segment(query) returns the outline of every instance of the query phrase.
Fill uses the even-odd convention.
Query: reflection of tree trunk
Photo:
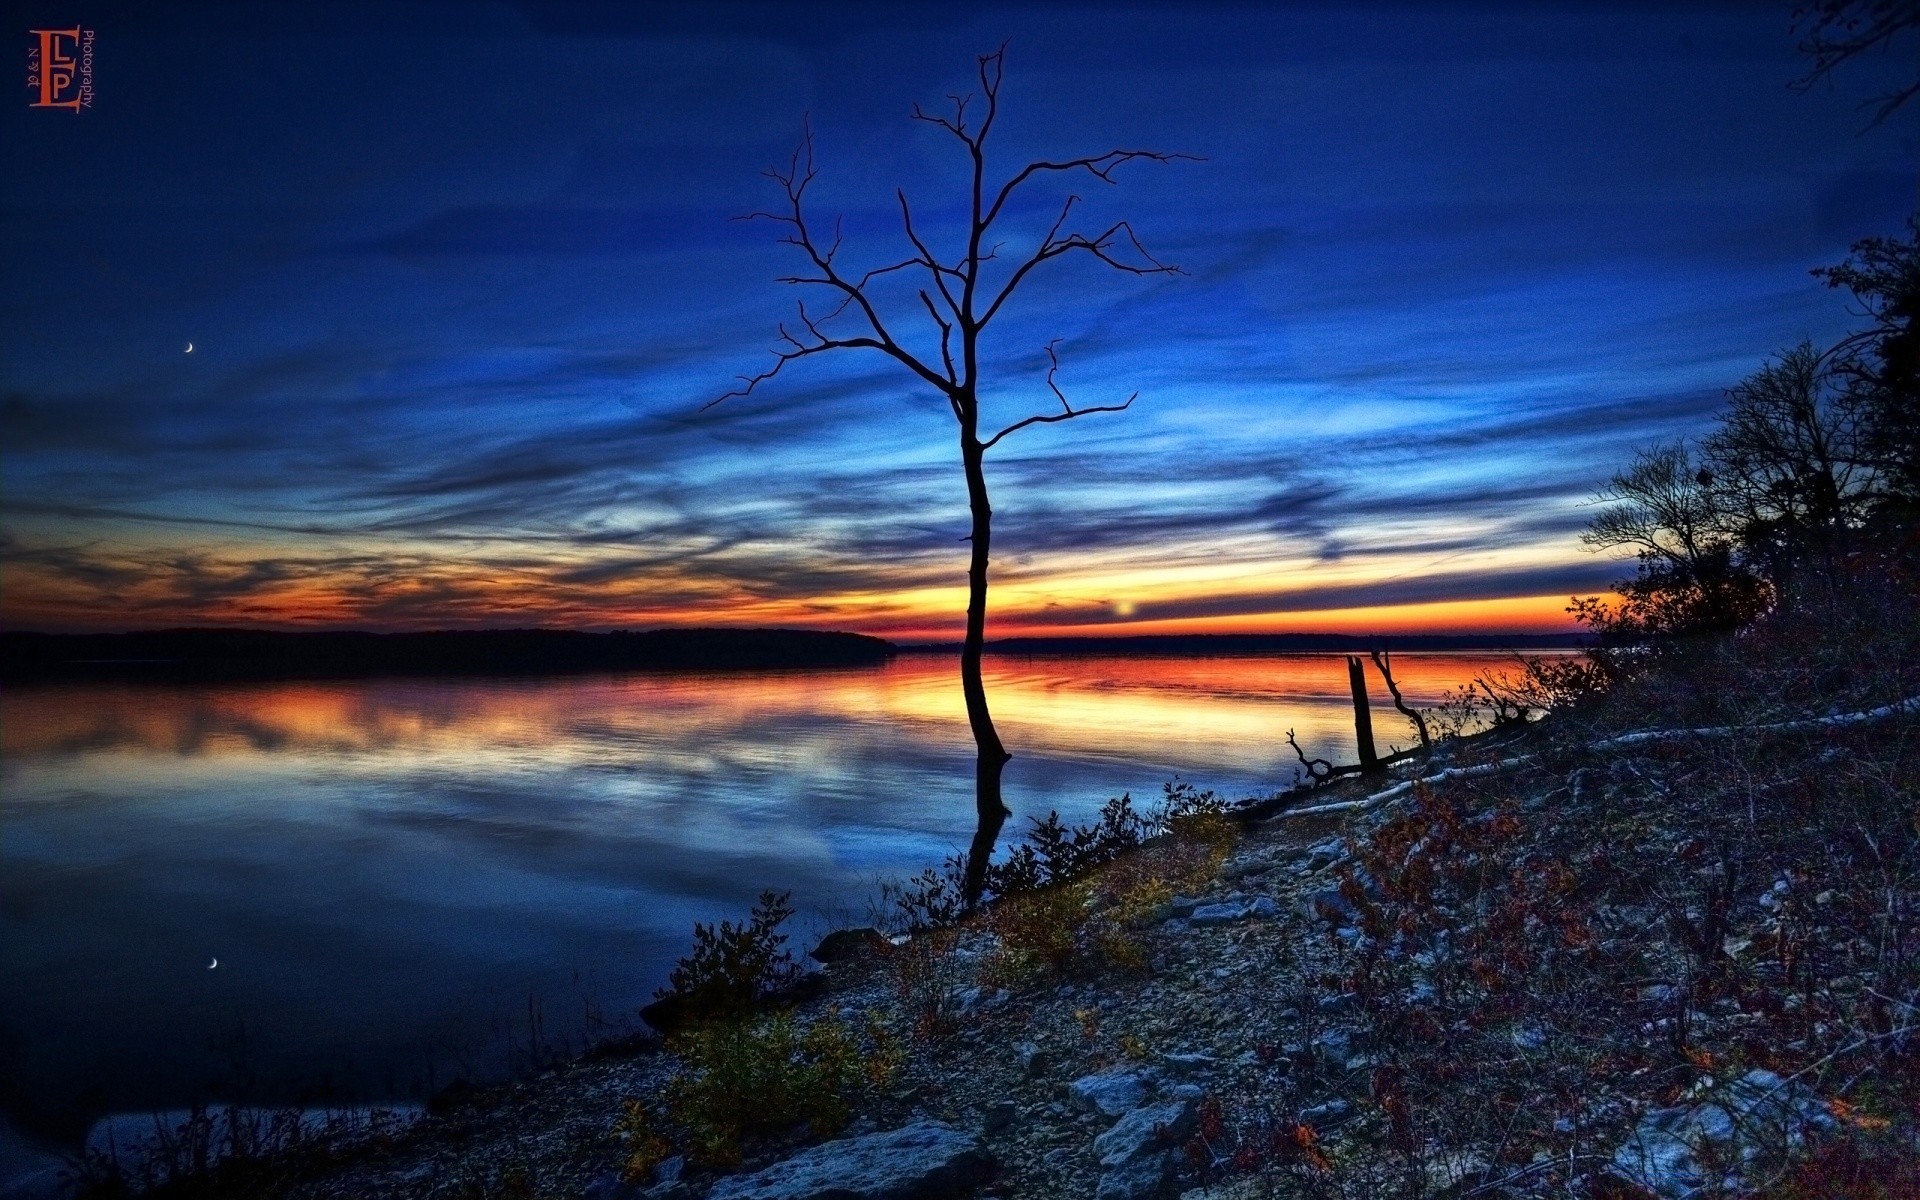
[[[1347,656],[1354,714],[1359,761],[1363,772],[1372,772],[1380,769],[1372,733],[1370,710],[1364,669],[1361,659],[1356,656]]]
[[[961,662],[962,685],[969,725],[977,747],[976,780],[977,827],[968,856],[965,884],[967,906],[977,906],[983,890],[986,870],[999,833],[1009,813],[1002,800],[1000,776],[1010,756],[999,739],[990,714],[981,673],[987,596],[992,514],[983,469],[984,450],[973,430],[963,429],[962,448],[972,521],[966,633]]]

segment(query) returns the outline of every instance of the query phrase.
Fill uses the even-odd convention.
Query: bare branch
[[[1128,221],[1115,222],[1095,238],[1074,232],[1061,239],[1052,232],[1030,258],[1013,272],[976,324],[983,329],[1029,273],[1042,262],[1079,250],[1087,252],[1107,265],[1123,272],[1138,275],[1183,274],[1178,266],[1162,262],[1153,256],[1138,239]],[[1115,257],[1113,251],[1123,234],[1126,242],[1146,263],[1131,262]],[[1055,232],[1064,221],[1068,209],[1064,208],[1054,227]],[[1076,197],[1069,197],[1069,209]]]
[[[918,294],[930,316],[940,330],[940,346],[943,363],[949,379],[957,383],[958,378],[951,352],[951,341],[952,325],[940,315],[929,293],[922,288]]]
[[[1045,347],[1051,363],[1046,379],[1048,387],[1060,401],[1064,411],[1057,414],[1043,414],[1027,417],[1008,426],[981,444],[983,451],[991,448],[1006,436],[1028,426],[1062,422],[1090,414],[1125,411],[1137,398],[1138,392],[1133,393],[1126,402],[1118,405],[1092,406],[1075,410],[1055,381],[1060,366],[1055,348],[1060,339],[1056,338]]]
[[[1369,654],[1391,695],[1395,708],[1415,726],[1422,749],[1430,748],[1432,744],[1429,728],[1424,714],[1406,704],[1391,671],[1390,650],[1372,649]]]
[[[791,231],[780,240],[803,251],[819,274],[782,277],[781,283],[829,288],[841,295],[841,302],[826,318],[810,319],[802,305],[800,315],[811,341],[803,342],[781,329],[781,339],[790,349],[777,349],[775,366],[756,375],[739,377],[743,386],[718,397],[706,407],[733,396],[748,394],[760,383],[774,377],[790,361],[834,348],[874,348],[882,351],[949,396],[955,383],[926,365],[894,339],[862,288],[877,275],[912,264],[913,260],[868,272],[857,284],[840,275],[833,261],[841,243],[841,225],[836,219],[833,241],[823,252],[813,238],[804,209],[804,193],[816,175],[810,125],[804,123],[802,139],[784,171],[774,167],[764,173],[781,185],[789,204],[787,213],[759,212],[747,214],[745,219],[769,219],[788,226]],[[857,307],[873,335],[845,338],[829,336],[820,327],[820,322],[833,319],[849,307]]]
[[[918,262],[929,270],[939,291],[954,315],[958,316],[961,309],[948,289],[945,276],[950,275],[964,282],[966,277],[961,271],[941,264],[921,239],[914,227],[908,202],[903,189],[896,190],[906,236],[918,252],[918,258],[909,262]]]
[[[1298,758],[1310,781],[1316,783],[1322,782],[1332,777],[1338,771],[1330,761],[1320,758],[1308,758],[1299,744],[1294,730],[1289,729],[1285,735],[1287,743],[1293,750]]]
[[[991,224],[1016,190],[1029,179],[1041,173],[1085,170],[1108,184],[1115,184],[1114,172],[1119,166],[1132,161],[1167,163],[1178,161],[1206,161],[1202,156],[1173,152],[1115,149],[1099,155],[1060,161],[1038,161],[1030,163],[1013,176],[1001,187],[985,218],[985,224]]]

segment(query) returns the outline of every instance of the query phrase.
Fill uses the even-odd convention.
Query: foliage
[[[1014,846],[1003,861],[988,868],[988,887],[994,894],[1004,896],[1050,888],[1074,881],[1139,846],[1153,831],[1153,822],[1135,810],[1129,794],[1107,800],[1094,824],[1067,826],[1056,811],[1050,811],[1045,818],[1033,818],[1026,840]]]
[[[629,1099],[623,1103],[623,1114],[613,1130],[626,1152],[621,1169],[623,1181],[638,1184],[648,1178],[656,1166],[672,1154],[672,1143],[659,1130],[657,1117],[641,1100]]]
[[[883,1026],[871,1021],[862,1039],[832,1011],[803,1029],[789,1013],[711,1021],[678,1035],[668,1043],[684,1067],[669,1083],[666,1094],[671,1119],[683,1129],[690,1154],[702,1162],[725,1167],[738,1161],[743,1138],[782,1131],[803,1122],[815,1137],[828,1137],[842,1128],[860,1091],[886,1083],[900,1058]]]
[[[701,1020],[734,1017],[750,1011],[756,1004],[790,986],[799,978],[800,968],[786,944],[788,937],[778,928],[795,914],[789,894],[770,891],[764,891],[746,921],[739,925],[724,920],[717,926],[695,924],[693,954],[678,960],[669,977],[669,984],[656,995],[677,1000],[686,1016]]]
[[[958,1027],[956,997],[967,978],[968,965],[956,953],[960,936],[959,930],[950,926],[924,930],[911,936],[887,958],[889,972],[896,994],[910,1022],[912,1032],[921,1039],[944,1038]]]
[[[1882,505],[1897,517],[1911,520],[1920,502],[1920,385],[1920,331],[1912,323],[1920,311],[1920,224],[1910,217],[1904,238],[1876,237],[1856,242],[1846,262],[1814,272],[1830,287],[1847,289],[1870,324],[1839,342],[1828,355],[1832,373],[1851,396],[1860,415],[1865,456],[1876,474]]]
[[[1089,919],[1090,888],[1083,884],[1064,884],[1005,896],[987,914],[987,927],[1001,939],[997,966],[999,977],[1012,980],[1034,972],[1062,973],[1081,955],[1083,934]]]
[[[1682,643],[1747,627],[1767,612],[1856,586],[1865,576],[1910,570],[1920,514],[1920,333],[1911,322],[1920,309],[1920,226],[1910,221],[1905,237],[1861,240],[1845,263],[1814,272],[1830,286],[1848,288],[1869,324],[1823,351],[1808,342],[1784,351],[1728,391],[1728,404],[1715,429],[1692,447],[1682,442],[1646,447],[1598,496],[1603,506],[1582,538],[1591,549],[1631,549],[1637,558],[1636,574],[1615,584],[1619,603],[1577,598],[1570,610],[1596,636],[1595,662],[1612,682],[1670,653],[1692,654]]]

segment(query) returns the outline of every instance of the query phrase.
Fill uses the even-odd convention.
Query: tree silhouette
[[[1897,40],[1920,27],[1920,4],[1913,0],[1812,0],[1793,8],[1793,32],[1801,38],[1797,48],[1813,62],[1810,70],[1792,86],[1803,92],[1830,78],[1838,66],[1874,51],[1888,52]],[[1920,81],[1912,81],[1864,102],[1861,107],[1874,106],[1870,126],[1879,125],[1920,91]],[[1914,62],[1910,51],[1906,63]]]
[[[806,193],[816,177],[810,126],[787,166],[765,172],[784,192],[784,208],[752,213],[741,219],[771,221],[785,228],[781,243],[795,247],[807,261],[807,272],[779,278],[780,283],[824,290],[830,307],[811,311],[802,299],[796,328],[780,325],[774,363],[708,405],[748,394],[796,361],[832,351],[871,350],[887,355],[947,401],[956,424],[971,516],[968,606],[960,675],[969,725],[977,749],[976,782],[977,829],[968,854],[965,887],[969,907],[979,901],[989,858],[1008,813],[1002,800],[1001,776],[1009,755],[995,729],[980,672],[987,607],[992,511],[984,468],[986,452],[1020,429],[1127,409],[1138,393],[1121,403],[1075,407],[1058,385],[1057,339],[1045,346],[1050,365],[1044,381],[1062,408],[1023,417],[982,437],[980,338],[1024,281],[1045,263],[1080,253],[1121,272],[1141,276],[1179,273],[1147,251],[1127,221],[1117,221],[1092,234],[1069,229],[1081,197],[1068,194],[1048,231],[1022,260],[1002,271],[992,234],[1016,193],[1040,178],[1083,174],[1112,185],[1118,168],[1133,161],[1167,162],[1194,156],[1120,148],[1092,156],[1029,162],[995,187],[988,182],[986,145],[998,113],[1005,46],[976,60],[980,95],[950,96],[951,114],[930,113],[915,105],[911,119],[937,126],[962,144],[970,160],[969,224],[965,247],[953,260],[939,258],[917,228],[905,190],[895,189],[904,234],[912,255],[856,274],[837,263],[842,240],[838,221],[829,239],[818,236],[805,208]],[[932,329],[914,319],[938,346],[937,361],[908,349],[896,335],[900,314],[883,314],[879,287],[902,272],[918,280],[909,312],[922,309]],[[968,113],[978,99],[977,120]]]

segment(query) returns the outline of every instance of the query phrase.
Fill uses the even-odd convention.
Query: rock
[[[1010,994],[999,988],[974,986],[956,990],[951,996],[951,1011],[960,1016],[969,1016],[977,1013],[999,1008],[1010,1001]]]
[[[1255,1176],[1249,1176],[1222,1182],[1208,1187],[1191,1189],[1181,1194],[1180,1200],[1267,1200],[1276,1195],[1283,1194],[1274,1180]]]
[[[1144,1102],[1154,1087],[1154,1079],[1146,1072],[1109,1071],[1082,1077],[1069,1084],[1069,1094],[1076,1105],[1086,1111],[1096,1111],[1108,1116],[1119,1116],[1137,1108]]]
[[[1316,890],[1305,894],[1301,900],[1308,915],[1341,926],[1351,925],[1359,919],[1359,911],[1336,887]]]
[[[709,1192],[707,1200],[918,1200],[952,1196],[982,1183],[994,1173],[996,1164],[977,1138],[935,1121],[921,1121],[890,1131],[820,1144],[754,1173],[721,1179]]]
[[[1300,1111],[1299,1116],[1300,1123],[1313,1126],[1317,1129],[1326,1127],[1345,1118],[1353,1111],[1351,1103],[1340,1099],[1333,1099]]]
[[[808,952],[808,957],[824,965],[858,960],[886,951],[891,945],[887,938],[876,929],[869,927],[835,930],[826,934],[816,946]]]
[[[1777,1165],[1782,1158],[1803,1150],[1810,1134],[1833,1130],[1838,1123],[1809,1087],[1757,1068],[1730,1084],[1706,1090],[1704,1097],[1694,1104],[1650,1110],[1614,1156],[1614,1169],[1629,1181],[1665,1200],[1690,1200],[1698,1196],[1741,1193],[1743,1180],[1757,1165]]]
[[[1316,1054],[1330,1061],[1342,1063],[1355,1053],[1355,1039],[1350,1031],[1335,1028],[1327,1031],[1314,1038],[1312,1048]]]
[[[1232,858],[1222,865],[1219,872],[1221,879],[1236,880],[1262,874],[1272,870],[1276,863],[1265,855],[1249,854]]]
[[[983,1116],[983,1132],[989,1135],[998,1133],[1010,1127],[1018,1116],[1018,1107],[1016,1101],[1009,1099],[1003,1099],[990,1105]]]
[[[1261,896],[1246,900],[1205,905],[1196,908],[1189,919],[1192,926],[1207,927],[1230,924],[1256,917],[1270,919],[1278,915],[1278,906],[1271,897]]]
[[[581,1200],[639,1200],[643,1195],[642,1186],[624,1182],[619,1173],[610,1171],[594,1177],[581,1192]]]
[[[1030,1079],[1042,1077],[1049,1071],[1051,1064],[1050,1055],[1032,1042],[1022,1042],[1017,1048],[1018,1060],[1026,1076]]]
[[[1181,1144],[1192,1132],[1196,1122],[1196,1109],[1192,1100],[1180,1099],[1135,1108],[1124,1116],[1110,1129],[1094,1140],[1093,1149],[1102,1166],[1109,1169],[1117,1168]]]
[[[1149,1200],[1164,1193],[1173,1177],[1173,1153],[1162,1151],[1120,1165],[1102,1173],[1096,1186],[1095,1200]]]
[[[1218,1061],[1214,1056],[1201,1052],[1179,1052],[1162,1055],[1162,1061],[1174,1074],[1188,1076],[1208,1073],[1217,1067]]]
[[[1339,837],[1329,837],[1309,848],[1305,861],[1309,869],[1316,871],[1346,860],[1349,856],[1343,839]]]

